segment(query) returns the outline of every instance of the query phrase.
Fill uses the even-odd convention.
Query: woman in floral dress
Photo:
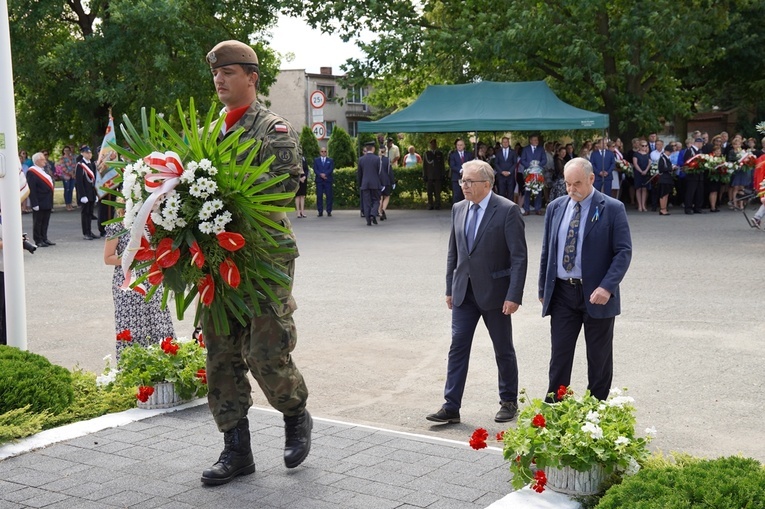
[[[121,266],[121,257],[130,240],[128,234],[114,237],[125,229],[122,223],[114,223],[106,226],[107,239],[104,248],[104,260],[105,264],[114,266],[112,290],[115,310],[116,352],[116,357],[118,361],[122,349],[129,345],[137,343],[145,346],[156,343],[160,343],[165,337],[175,337],[173,322],[168,308],[162,310],[161,305],[163,290],[161,285],[147,303],[144,294],[135,290],[121,290],[124,280],[124,276]],[[136,273],[137,278],[144,273],[145,269]],[[125,209],[117,209],[121,214]]]

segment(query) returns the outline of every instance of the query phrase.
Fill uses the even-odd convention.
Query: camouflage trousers
[[[303,378],[290,355],[296,346],[297,334],[292,314],[297,307],[289,288],[273,287],[274,292],[279,296],[280,302],[262,306],[261,315],[253,317],[248,325],[243,326],[233,318],[229,323],[231,333],[227,336],[215,334],[212,323],[203,323],[203,330],[207,351],[208,404],[219,430],[224,432],[234,428],[241,418],[245,417],[252,404],[251,386],[246,375],[249,370],[272,406],[287,416],[300,415],[305,408],[308,391]],[[295,261],[288,262],[287,273],[293,277]]]

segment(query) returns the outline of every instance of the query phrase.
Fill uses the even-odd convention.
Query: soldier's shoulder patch
[[[276,157],[280,162],[284,163],[288,163],[292,161],[293,155],[292,156],[293,150],[284,148],[279,148],[276,153]]]
[[[283,124],[275,124],[274,126],[274,130],[275,132],[286,133],[288,132],[288,128],[287,125]]]

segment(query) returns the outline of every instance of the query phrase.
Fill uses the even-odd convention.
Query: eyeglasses
[[[644,147],[648,147],[648,145],[646,144],[642,144],[639,146]]]
[[[458,182],[460,186],[464,186],[470,188],[474,183],[481,182],[489,182],[486,180],[466,180],[460,179]]]

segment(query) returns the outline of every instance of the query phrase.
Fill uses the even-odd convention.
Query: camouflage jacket
[[[259,101],[255,100],[244,114],[226,133],[232,133],[241,127],[246,128],[239,140],[244,141],[254,139],[262,141],[261,147],[253,163],[259,165],[273,155],[275,158],[269,167],[269,171],[261,176],[257,181],[262,181],[288,173],[291,177],[283,181],[279,185],[269,188],[269,192],[278,193],[288,192],[294,195],[299,185],[299,177],[303,174],[302,163],[302,152],[300,147],[298,134],[285,119],[265,108]],[[294,235],[288,235],[269,229],[277,240],[289,239],[287,245],[295,249],[294,255],[286,258],[291,259],[298,256]],[[275,221],[285,226],[291,230],[291,224],[285,213],[273,213],[270,217]],[[238,162],[242,162],[247,156],[250,151],[245,151],[237,156]],[[281,205],[288,205],[294,198],[281,202]]]

